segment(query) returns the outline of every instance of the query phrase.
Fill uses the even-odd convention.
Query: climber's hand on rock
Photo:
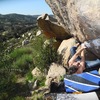
[[[85,49],[86,47],[84,43],[82,43],[81,46],[81,48]]]

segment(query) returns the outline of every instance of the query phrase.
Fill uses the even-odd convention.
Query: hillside
[[[52,47],[53,40],[48,40],[44,35],[37,25],[37,19],[38,15],[33,16],[29,16],[16,14],[10,14],[6,15],[0,15],[0,77],[1,75],[0,82],[0,100],[29,100],[25,98],[34,98],[30,100],[38,100],[39,97],[41,99],[39,100],[43,100],[43,93],[36,93],[32,94],[31,92],[33,91],[32,89],[34,88],[32,84],[37,80],[38,80],[38,85],[37,83],[38,88],[36,89],[38,89],[44,86],[45,82],[46,76],[44,76],[44,70],[47,70],[49,65],[55,60],[56,60],[56,50],[53,48]],[[36,67],[37,67],[42,70],[42,75],[38,77],[33,77],[32,72],[31,74],[32,70]]]
[[[30,30],[35,27],[36,27],[36,22],[37,24],[36,18],[37,20],[38,15],[34,15],[34,16],[27,15],[13,14],[1,15],[0,13],[0,40],[1,42],[13,37],[18,38],[19,37],[24,33]]]

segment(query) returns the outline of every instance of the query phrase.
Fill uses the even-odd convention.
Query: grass
[[[25,78],[25,82],[22,83],[26,83],[26,84],[28,87],[27,82],[29,80],[33,82],[36,80],[38,80],[38,88],[39,88],[45,85],[45,80],[46,80],[45,76],[40,75],[42,76],[36,77],[32,76],[31,71],[36,67],[37,67],[43,71],[45,69],[49,68],[48,66],[54,61],[56,61],[56,56],[57,58],[56,51],[56,50],[52,48],[52,44],[50,41],[51,44],[47,44],[44,49],[43,47],[44,43],[46,39],[42,34],[42,36],[34,37],[34,38],[31,43],[30,43],[27,45],[26,46],[14,49],[14,47],[9,53],[11,54],[7,54],[4,58],[6,58],[2,61],[5,63],[0,64],[7,69],[7,68],[10,69],[8,68],[14,69],[17,70],[15,69],[19,69],[25,72],[20,72],[12,71],[7,73],[7,75],[5,72],[5,77],[6,75],[9,79],[8,82],[11,81],[12,81],[11,85],[9,90],[13,90],[12,89],[16,90],[16,91],[12,93],[12,91],[10,92],[13,94],[10,94],[15,96],[16,97],[10,100],[24,100],[24,98],[17,95],[16,95],[21,91],[17,89],[15,85],[17,80],[16,78],[20,78],[19,79],[23,77]],[[43,94],[39,93],[34,95],[33,96],[33,100],[43,100]],[[9,93],[6,94],[6,91],[2,96],[1,98],[5,97],[6,98]],[[4,78],[4,83],[7,83],[8,88],[9,87],[9,83],[8,85],[7,80],[8,79]],[[22,91],[27,91],[27,88],[26,90],[24,86],[23,88],[20,84],[19,87],[20,85],[19,89],[25,89],[25,90]],[[4,87],[5,84],[1,84],[1,87]],[[13,78],[10,76],[14,76],[13,75],[17,77]],[[11,74],[12,72],[12,75],[9,76],[9,74]],[[13,80],[14,80],[16,81],[13,82]],[[18,92],[18,93],[16,92],[17,90]],[[24,74],[23,76],[21,75]],[[9,67],[8,66],[9,64]],[[4,77],[4,74],[3,75]],[[2,81],[3,83],[3,80]]]
[[[22,48],[18,48],[13,51],[10,55],[11,58],[16,59],[20,57],[25,54],[32,54],[33,50],[31,47],[20,47]]]
[[[12,99],[10,100],[25,100],[25,98],[20,96],[17,96]]]
[[[33,74],[32,76],[31,71],[29,71],[26,75],[26,79],[28,82],[28,80],[32,81],[33,77]]]
[[[43,94],[41,93],[34,93],[32,99],[33,100],[45,100],[43,98]]]
[[[26,55],[23,55],[19,58],[16,59],[16,61],[14,61],[12,66],[15,68],[25,69],[29,69],[29,67],[31,67],[33,63],[33,59],[32,55],[24,54]]]
[[[33,48],[29,47],[21,47],[23,48],[18,48],[13,51],[9,54],[10,58],[11,68],[20,69],[26,71],[32,69],[30,68],[34,68],[33,57]]]

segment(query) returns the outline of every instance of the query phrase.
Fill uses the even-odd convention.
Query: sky
[[[14,13],[28,15],[40,15],[45,13],[49,14],[53,14],[50,7],[49,6],[45,1],[46,0],[0,0],[0,14],[7,14]]]

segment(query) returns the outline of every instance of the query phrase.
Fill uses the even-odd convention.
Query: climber
[[[89,68],[93,68],[99,66],[100,66],[100,59],[89,61],[85,61],[85,56],[84,52],[86,47],[84,43],[81,44],[81,47],[76,53],[76,50],[77,48],[80,44],[78,42],[75,47],[74,45],[70,50],[71,52],[71,59],[68,61],[69,69],[70,74],[75,73],[80,74],[78,73],[82,73],[85,69]]]

